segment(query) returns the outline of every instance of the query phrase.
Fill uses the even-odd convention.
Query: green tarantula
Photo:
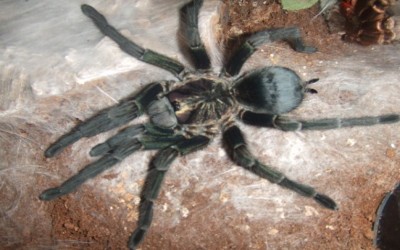
[[[265,67],[239,74],[242,66],[260,45],[280,40],[286,40],[297,52],[312,53],[317,50],[309,46],[305,46],[301,38],[299,29],[295,27],[287,28],[267,29],[247,36],[225,61],[220,74],[216,75],[211,72],[211,62],[198,32],[198,16],[203,0],[193,0],[182,7],[180,11],[181,32],[185,40],[186,54],[193,65],[194,71],[187,68],[179,62],[166,56],[140,46],[129,40],[108,23],[104,16],[92,7],[87,5],[81,5],[82,12],[90,18],[102,33],[116,42],[123,51],[141,61],[157,66],[170,72],[176,77],[178,81],[162,81],[150,83],[140,92],[123,100],[118,104],[101,112],[77,126],[70,132],[59,139],[46,150],[45,157],[53,157],[65,148],[83,137],[90,137],[125,124],[143,114],[147,114],[150,119],[149,123],[129,126],[106,141],[92,148],[90,152],[90,156],[99,156],[99,159],[93,162],[59,186],[44,191],[39,198],[47,201],[72,192],[88,179],[94,177],[118,163],[137,150],[159,150],[151,162],[145,184],[141,193],[140,214],[136,229],[132,234],[128,243],[129,248],[134,249],[143,239],[152,222],[154,202],[158,197],[163,180],[171,164],[176,158],[206,147],[218,133],[222,133],[222,137],[228,153],[234,162],[257,175],[281,186],[313,199],[324,207],[335,210],[338,206],[332,199],[309,186],[293,181],[280,172],[261,162],[249,152],[243,134],[235,124],[237,120],[247,124],[287,131],[332,129],[353,126],[362,126],[398,122],[400,119],[398,114],[393,114],[371,117],[348,118],[344,119],[334,118],[311,120],[294,120],[282,115],[295,109],[302,103],[305,93],[316,91],[306,86],[316,80],[304,81],[291,69],[277,66]]]

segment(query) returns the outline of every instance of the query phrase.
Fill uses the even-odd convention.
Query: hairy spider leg
[[[58,187],[49,189],[45,191],[40,195],[40,199],[45,200],[50,200],[69,193],[73,191],[87,180],[96,176],[111,167],[120,162],[128,156],[141,148],[145,150],[160,149],[176,144],[185,138],[181,135],[175,135],[173,129],[165,129],[156,127],[151,124],[141,124],[129,126],[110,138],[106,141],[95,146],[90,152],[90,156],[102,156],[102,157],[86,166],[77,174],[70,178]]]
[[[287,131],[294,130],[322,130],[340,128],[358,126],[370,126],[380,124],[387,124],[399,122],[400,118],[399,114],[387,114],[389,115],[369,116],[353,118],[330,118],[311,120],[292,120],[288,118],[284,117],[280,117],[274,122],[279,129]]]
[[[276,128],[285,131],[314,130],[324,130],[342,128],[346,127],[361,126],[370,126],[380,124],[388,124],[393,123],[400,122],[400,114],[389,114],[377,116],[372,116],[345,118],[326,118],[310,120],[298,120],[294,119],[284,116],[280,116],[268,114],[255,113],[250,111],[246,111],[241,114],[239,118],[244,122],[248,124],[256,126]]]
[[[114,149],[111,154],[106,154],[98,160],[86,166],[77,174],[73,176],[59,186],[57,187],[48,189],[41,193],[39,199],[48,201],[69,193],[75,190],[82,184],[89,179],[94,177],[118,163],[141,147],[140,141],[134,139]]]
[[[249,151],[247,147],[243,136],[240,130],[237,126],[231,126],[223,132],[223,139],[227,147],[229,154],[234,162],[248,170],[269,181],[291,190],[303,196],[312,198],[321,205],[329,209],[336,210],[338,205],[329,197],[316,191],[313,187],[296,182],[289,179],[280,172],[269,166],[263,164],[256,159]]]
[[[182,36],[185,40],[186,44],[183,44],[186,48],[189,56],[196,69],[200,69],[204,70],[209,69],[211,65],[209,57],[200,37],[198,25],[198,19],[199,11],[203,3],[203,0],[195,0],[183,6],[180,11],[180,32]]]
[[[236,51],[229,59],[226,64],[223,70],[230,75],[233,76],[237,75],[240,71],[242,67],[249,57],[263,44],[283,40],[287,41],[293,48],[296,51],[304,53],[313,53],[317,51],[315,47],[307,46],[303,43],[300,30],[296,27],[290,27],[288,28],[284,28],[268,29],[254,33],[246,39],[244,41]]]
[[[93,157],[100,156],[113,151],[116,148],[128,141],[134,139],[137,135],[142,134],[146,131],[146,127],[142,124],[138,124],[138,125],[129,126],[124,129],[102,143],[100,143],[95,146],[90,150],[89,155]]]
[[[170,72],[174,75],[181,80],[186,71],[184,66],[180,62],[151,50],[143,48],[135,43],[131,41],[120,33],[115,28],[108,24],[108,22],[104,16],[91,6],[84,4],[81,7],[82,12],[91,19],[94,23],[104,35],[108,37],[118,44],[121,50],[141,61],[148,63],[166,70]]]
[[[157,95],[163,92],[163,87],[161,83],[153,83],[144,89],[137,95],[124,99],[118,104],[109,108],[105,109],[96,115],[84,122],[79,124],[68,133],[61,137],[45,151],[45,156],[49,158],[54,156],[61,152],[63,149],[84,137],[91,137],[125,124],[139,116],[144,112],[144,110],[152,101],[157,99]]]
[[[142,199],[139,210],[140,212],[137,227],[130,237],[128,244],[129,249],[135,249],[138,244],[142,241],[149,227],[150,227],[153,215],[153,204],[159,194],[162,182],[169,167],[173,160],[179,156],[185,155],[200,149],[208,145],[210,140],[208,137],[202,136],[196,136],[189,139],[182,139],[176,143],[160,150],[152,161],[149,170],[142,192],[141,199]]]

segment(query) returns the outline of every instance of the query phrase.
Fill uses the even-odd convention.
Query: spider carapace
[[[177,119],[179,124],[188,124],[211,123],[221,119],[223,116],[233,104],[233,101],[229,93],[229,89],[227,84],[223,82],[216,82],[215,80],[206,78],[201,78],[197,80],[191,81],[184,85],[171,91],[168,95],[169,102],[173,105]]]

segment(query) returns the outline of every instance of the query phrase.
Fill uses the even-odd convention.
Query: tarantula
[[[206,147],[218,133],[222,133],[222,137],[228,153],[234,162],[257,175],[281,186],[313,199],[322,206],[333,210],[337,209],[336,203],[326,195],[319,193],[312,187],[293,181],[278,171],[260,161],[249,152],[243,135],[236,123],[236,119],[246,124],[288,131],[309,130],[320,130],[354,126],[364,126],[397,122],[400,118],[398,114],[343,119],[331,118],[312,120],[296,120],[282,115],[295,109],[302,103],[305,93],[316,91],[306,86],[317,80],[303,81],[292,69],[276,66],[264,67],[240,74],[241,67],[261,44],[285,39],[297,52],[312,53],[317,49],[303,44],[299,29],[295,27],[287,28],[267,29],[247,36],[233,53],[231,57],[226,59],[220,74],[216,75],[211,72],[211,62],[198,31],[198,16],[203,0],[193,0],[181,8],[181,31],[186,43],[186,52],[196,70],[192,71],[179,62],[149,49],[144,48],[129,40],[108,23],[104,16],[92,7],[87,5],[81,5],[82,12],[90,18],[103,34],[119,45],[122,50],[140,61],[157,66],[172,73],[179,81],[161,81],[148,84],[142,91],[123,100],[118,104],[102,111],[86,121],[79,124],[70,132],[61,137],[45,151],[45,157],[53,157],[65,148],[83,137],[90,137],[125,124],[143,114],[147,114],[150,119],[149,123],[128,126],[114,136],[92,148],[89,155],[98,158],[59,186],[45,191],[40,195],[40,200],[51,200],[74,191],[84,182],[116,164],[137,150],[159,150],[151,162],[145,184],[141,193],[140,214],[136,229],[130,237],[128,245],[132,250],[142,241],[152,221],[154,203],[159,194],[162,182],[171,164],[176,158]]]

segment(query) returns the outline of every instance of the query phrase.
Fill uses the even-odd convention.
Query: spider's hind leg
[[[388,124],[400,122],[400,114],[389,114],[377,116],[370,116],[346,118],[325,118],[309,120],[305,120],[295,119],[284,116],[272,115],[271,114],[255,113],[250,111],[246,111],[241,113],[239,117],[244,123],[255,126],[275,128],[284,131],[316,130],[325,130],[343,128],[348,127],[365,126],[369,126],[381,124]]]
[[[224,131],[223,137],[224,141],[233,160],[241,166],[253,172],[259,176],[268,180],[281,186],[289,189],[301,195],[312,198],[318,203],[323,206],[327,208],[335,210],[337,207],[336,203],[329,197],[323,194],[316,192],[314,188],[291,180],[284,176],[283,174],[260,162],[249,152],[246,145],[242,134],[240,130],[237,126],[233,126]]]
[[[301,37],[300,29],[296,27],[290,27],[288,28],[281,28],[269,29],[257,32],[247,38],[236,51],[229,59],[226,63],[225,68],[225,72],[232,76],[237,75],[240,71],[242,67],[249,57],[262,45],[266,43],[270,43],[276,41],[284,40],[288,42],[292,47],[296,51],[304,53],[313,53],[317,51],[316,48],[309,46],[305,45]]]
[[[359,117],[347,118],[326,118],[310,120],[296,120],[281,116],[277,118],[274,122],[275,127],[282,130],[287,131],[310,130],[324,130],[342,128],[348,127],[363,126],[369,126],[381,124],[387,124],[400,122],[400,114],[386,114],[388,115],[372,116]]]

